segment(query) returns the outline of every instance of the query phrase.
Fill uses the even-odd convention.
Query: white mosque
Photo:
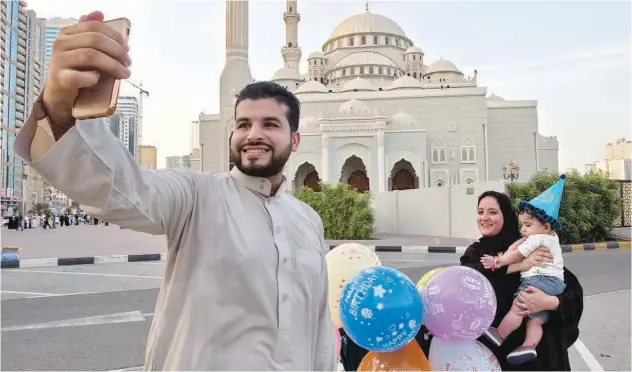
[[[300,124],[301,143],[297,152],[292,155],[284,172],[294,188],[307,187],[317,188],[319,180],[329,183],[345,182],[358,189],[375,192],[445,186],[503,179],[510,163],[518,166],[520,179],[527,179],[538,169],[558,170],[558,143],[556,137],[545,137],[538,133],[537,100],[506,100],[493,94],[488,96],[486,87],[478,86],[476,70],[465,73],[447,59],[425,61],[422,47],[416,45],[396,22],[383,15],[372,13],[367,5],[363,12],[342,20],[322,46],[322,50],[313,52],[307,57],[308,71],[303,73],[299,69],[302,54],[298,34],[300,18],[297,1],[287,1],[283,16],[286,26],[286,39],[282,51],[284,65],[270,79],[292,90],[302,102],[302,112]],[[253,81],[248,62],[248,1],[226,0],[226,62],[220,81],[220,114],[200,116],[200,149],[192,155],[193,163],[204,172],[225,172],[232,166],[229,162],[228,137],[234,121],[233,108],[235,96],[243,86]]]

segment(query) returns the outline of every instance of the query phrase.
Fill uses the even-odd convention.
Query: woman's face
[[[489,237],[497,235],[502,230],[504,219],[500,207],[496,199],[492,196],[488,196],[481,199],[478,208],[477,223],[480,233],[485,237]]]

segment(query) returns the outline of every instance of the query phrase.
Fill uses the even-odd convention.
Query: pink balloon
[[[474,340],[481,336],[490,326],[495,316],[497,304],[494,290],[490,282],[480,273],[470,268],[462,266],[450,266],[434,275],[423,289],[424,315],[424,323],[432,335],[447,340]]]
[[[338,357],[340,356],[341,348],[342,341],[339,329],[332,323],[333,330],[334,332],[336,356]]]

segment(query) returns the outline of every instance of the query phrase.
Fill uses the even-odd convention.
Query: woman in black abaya
[[[516,300],[524,315],[544,310],[551,310],[551,319],[545,324],[543,337],[537,348],[538,357],[533,361],[519,365],[512,365],[507,362],[507,354],[522,344],[525,336],[525,329],[524,325],[510,335],[500,348],[491,344],[483,337],[479,338],[496,356],[503,371],[517,370],[528,371],[539,371],[548,370],[571,371],[568,355],[568,348],[577,340],[579,333],[578,325],[583,311],[583,289],[576,278],[566,267],[564,271],[566,290],[559,296],[549,296],[540,291],[529,293],[522,292]],[[521,262],[495,271],[485,270],[479,261],[483,254],[496,255],[506,251],[510,245],[520,238],[517,216],[507,195],[493,191],[488,191],[479,196],[477,222],[482,238],[468,247],[460,260],[462,265],[477,270],[487,277],[495,291],[498,305],[493,326],[497,326],[511,307],[516,292],[520,282],[520,272],[538,264],[550,261],[552,257],[546,249],[537,250]],[[356,371],[362,359],[367,351],[356,344],[342,331],[343,338],[341,358],[346,371]],[[431,336],[423,325],[415,339],[428,356]]]

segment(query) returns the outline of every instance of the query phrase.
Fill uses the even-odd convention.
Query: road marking
[[[605,292],[589,295],[584,296],[584,298],[589,298],[602,296],[607,295],[622,293],[631,291],[629,290],[631,289],[624,289],[620,290],[613,291],[607,292]]]
[[[29,292],[15,291],[11,291],[1,290],[0,293],[15,294],[31,295],[35,296],[44,297],[58,296],[60,294],[49,293]]]
[[[581,340],[577,339],[574,346],[590,370],[591,371],[605,371],[597,360]]]
[[[140,311],[128,312],[111,314],[66,320],[27,325],[23,326],[8,327],[0,329],[2,332],[9,331],[40,329],[82,326],[106,324],[124,323],[131,322],[143,322],[147,320]]]
[[[90,275],[94,276],[117,277],[136,278],[159,279],[163,279],[163,276],[148,276],[138,275],[116,274],[95,273],[85,272],[73,272],[57,271],[35,270],[24,270],[18,269],[16,270],[7,271],[7,272],[16,273],[21,273],[25,272],[30,273],[60,274],[75,275]]]

